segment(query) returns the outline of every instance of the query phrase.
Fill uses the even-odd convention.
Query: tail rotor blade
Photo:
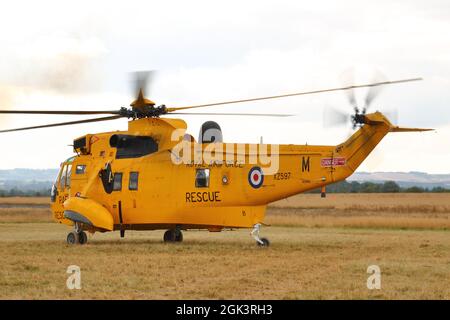
[[[325,107],[324,112],[323,119],[324,127],[333,127],[347,124],[349,120],[349,116],[346,113],[334,108],[330,107]]]
[[[375,85],[371,86],[370,86],[365,99],[364,109],[363,109],[362,113],[365,114],[367,110],[370,106],[376,97],[378,96],[382,89],[383,85],[380,85],[387,82],[388,82],[388,80],[386,76],[378,70],[377,70],[374,75],[372,80]]]
[[[341,83],[344,87],[349,87],[349,89],[345,90],[346,95],[350,105],[351,105],[356,113],[360,112],[359,111],[357,106],[357,102],[355,96],[355,91],[353,87],[354,83],[354,68],[349,68],[342,73],[339,78]]]

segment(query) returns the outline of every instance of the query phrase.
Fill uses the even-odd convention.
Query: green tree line
[[[440,187],[426,188],[415,186],[404,188],[400,187],[396,182],[392,181],[387,181],[383,183],[365,182],[360,182],[354,181],[350,182],[346,181],[343,181],[326,186],[326,193],[401,193],[423,193],[427,192],[434,193],[439,193],[450,192],[450,189]],[[317,193],[321,191],[319,188],[311,192]]]
[[[450,189],[440,187],[426,188],[415,186],[404,188],[400,187],[395,181],[387,181],[383,183],[363,182],[358,182],[354,181],[350,182],[346,181],[342,181],[327,186],[326,189],[327,193],[398,193],[402,192],[407,193],[443,193],[450,192]],[[0,197],[49,197],[51,189],[23,190],[17,188],[13,188],[9,190],[0,190]],[[310,192],[314,193],[320,193],[321,189],[317,189]]]
[[[29,190],[20,190],[16,188],[12,188],[14,189],[6,190],[0,190],[0,197],[50,197],[50,195],[51,189],[47,189]]]

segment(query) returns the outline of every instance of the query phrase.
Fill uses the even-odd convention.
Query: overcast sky
[[[421,76],[425,81],[385,87],[372,106],[372,111],[397,111],[399,125],[436,128],[432,133],[390,133],[358,171],[423,171],[433,173],[450,173],[450,167],[450,7],[450,1],[221,1],[122,1],[120,5],[107,1],[11,1],[0,10],[0,108],[5,109],[60,109],[65,110],[114,109],[128,105],[133,99],[128,72],[138,70],[160,70],[148,98],[168,106],[179,106],[340,86],[343,73],[350,68],[355,69],[355,83],[368,83],[377,69],[391,80]],[[256,143],[262,135],[265,143],[334,144],[342,142],[351,132],[350,125],[336,128],[323,128],[323,114],[325,107],[334,107],[350,113],[351,109],[344,93],[338,92],[253,103],[208,108],[205,112],[287,113],[298,115],[290,118],[220,117],[186,116],[188,131],[197,137],[201,122],[212,119],[220,122],[226,141]],[[72,140],[87,133],[127,129],[127,120],[116,120],[111,122],[1,134],[0,170],[19,167],[38,168],[56,168],[62,160],[72,155]],[[9,128],[72,120],[80,117],[42,116],[14,116],[0,117],[0,128]],[[361,89],[355,93],[361,104],[367,91]]]

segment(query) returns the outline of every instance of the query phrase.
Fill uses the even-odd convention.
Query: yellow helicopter
[[[110,114],[105,117],[5,130],[0,133],[128,118],[128,130],[90,134],[75,139],[73,145],[76,155],[63,162],[51,192],[51,208],[55,221],[74,227],[67,237],[68,244],[84,244],[88,241],[85,231],[93,233],[119,230],[122,238],[127,230],[167,230],[164,234],[164,242],[181,242],[183,238],[182,230],[205,229],[212,232],[238,228],[249,228],[258,246],[269,246],[269,239],[260,237],[260,228],[264,223],[266,207],[269,203],[300,193],[343,180],[351,175],[388,132],[426,131],[432,129],[406,128],[395,126],[380,112],[366,113],[375,95],[375,89],[384,85],[420,80],[420,78],[392,81],[386,81],[328,89],[173,108],[162,105],[158,106],[143,95],[149,74],[141,73],[138,77],[138,95],[129,108],[110,111],[42,111],[0,110],[0,114],[40,114],[81,115]],[[185,110],[214,106],[321,93],[333,91],[347,91],[354,111],[350,118],[356,131],[350,138],[336,146],[246,144],[223,143],[221,128],[216,122],[208,121],[201,126],[198,142],[186,132],[187,126],[184,120],[163,117],[167,115],[186,115]],[[354,88],[370,87],[363,109],[357,106],[353,93]],[[280,114],[250,114],[254,116],[288,116]]]

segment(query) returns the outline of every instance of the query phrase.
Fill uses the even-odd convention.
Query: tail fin
[[[388,132],[416,132],[429,131],[434,129],[408,128],[404,128],[395,126],[380,112],[364,115],[364,125],[357,131],[346,141],[337,147],[336,151],[346,159],[347,170],[348,168],[352,172],[342,172],[343,175],[347,176],[354,172],[384,137]]]

